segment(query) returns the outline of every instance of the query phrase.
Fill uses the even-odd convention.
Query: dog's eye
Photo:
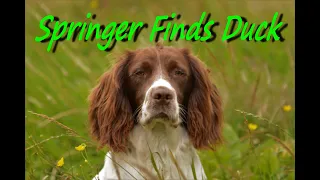
[[[140,76],[144,76],[145,74],[145,72],[141,70],[139,70],[135,72],[135,75]]]
[[[175,75],[180,76],[182,76],[186,74],[181,70],[176,70],[175,73]]]

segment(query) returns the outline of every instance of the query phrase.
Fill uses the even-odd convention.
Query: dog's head
[[[195,148],[206,148],[221,142],[222,137],[221,133],[222,119],[221,99],[219,95],[216,87],[210,80],[208,71],[202,62],[192,55],[189,50],[182,48],[164,47],[160,45],[154,47],[141,49],[126,52],[112,68],[102,76],[98,85],[94,88],[89,97],[90,104],[89,111],[89,120],[92,135],[98,140],[101,146],[107,145],[114,151],[118,152],[126,150],[126,144],[130,132],[137,123],[147,128],[152,129],[156,123],[162,123],[172,127],[183,126],[187,130],[189,137]]]

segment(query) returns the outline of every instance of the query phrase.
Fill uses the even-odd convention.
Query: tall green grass
[[[175,22],[190,24],[199,20],[202,11],[211,12],[211,19],[221,22],[219,26],[214,29],[218,36],[214,41],[209,43],[180,41],[164,44],[169,45],[189,48],[210,67],[213,78],[223,98],[224,117],[225,121],[223,134],[226,142],[214,151],[203,151],[199,152],[208,179],[294,179],[294,146],[295,142],[294,85],[294,1],[285,0],[279,1],[226,1],[192,0],[186,1],[178,0],[173,2],[168,0],[153,2],[145,0],[137,1],[126,0],[122,1],[105,1],[96,9],[91,9],[89,0],[65,1],[48,1],[26,0],[26,53],[25,57],[26,69],[26,173],[27,179],[62,179],[67,176],[73,179],[91,179],[102,167],[107,148],[97,152],[95,143],[89,138],[87,120],[87,97],[91,88],[96,84],[99,76],[111,66],[118,55],[126,49],[134,49],[154,45],[149,40],[151,27],[157,15],[169,15],[173,12],[181,14],[181,19]],[[47,45],[35,42],[34,37],[44,34],[39,28],[39,20],[46,15],[53,14],[63,20],[72,21],[83,21],[87,12],[97,13],[96,23],[106,24],[112,21],[121,22],[125,20],[134,21],[142,21],[149,24],[149,28],[143,31],[136,42],[118,42],[115,48],[109,53],[99,51],[96,45],[97,41],[91,42],[78,42],[74,43],[67,41],[59,44],[55,54],[46,52]],[[259,43],[236,40],[228,44],[221,41],[221,39],[228,15],[240,15],[246,17],[249,22],[259,23],[265,20],[270,22],[275,12],[284,13],[283,21],[290,25],[283,32],[284,42],[273,42]],[[82,143],[86,143],[86,150],[79,152],[74,148]],[[57,167],[57,161],[63,157],[64,161],[63,167]],[[289,111],[283,110],[283,105],[289,105],[293,108]],[[247,128],[250,123],[258,126],[255,130]]]

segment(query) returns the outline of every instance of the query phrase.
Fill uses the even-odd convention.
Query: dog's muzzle
[[[176,92],[175,91],[168,82],[164,80],[160,80],[159,84],[159,80],[152,85],[148,91],[147,91],[145,100],[142,107],[142,117],[140,122],[144,125],[147,124],[157,121],[157,122],[161,122],[167,124],[169,124],[173,126],[177,126],[180,122],[179,117],[179,108],[177,100]]]

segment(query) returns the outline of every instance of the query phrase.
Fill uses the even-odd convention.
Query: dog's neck
[[[180,126],[175,128],[163,123],[158,122],[150,125],[146,127],[144,127],[139,124],[135,125],[135,126],[129,136],[128,149],[126,153],[116,154],[120,157],[136,163],[140,163],[151,162],[151,154],[157,153],[157,157],[165,161],[170,161],[170,150],[173,155],[182,154],[191,154],[195,153],[192,145],[190,144],[187,132],[184,127]]]
[[[158,169],[163,173],[165,179],[179,179],[180,176],[174,161],[176,161],[181,169],[183,169],[183,173],[188,177],[192,179],[193,176],[190,168],[192,163],[194,161],[197,173],[203,177],[204,172],[203,171],[200,160],[195,150],[189,140],[187,132],[183,126],[179,126],[176,128],[160,123],[156,123],[150,127],[143,127],[139,124],[136,125],[130,134],[129,138],[128,151],[125,153],[115,153],[113,157],[121,166],[132,170],[134,172],[138,172],[131,169],[134,165],[136,167],[140,166],[149,171],[155,173],[151,158],[151,152]],[[130,177],[125,173],[123,172],[122,177]],[[174,160],[170,154],[171,150]],[[140,175],[136,174],[134,175],[138,176]]]
[[[173,153],[180,148],[183,144],[189,143],[188,137],[187,133],[183,127],[179,126],[176,128],[172,127],[167,124],[162,123],[158,122],[145,127],[143,127],[140,125],[136,125],[129,137],[129,140],[131,148],[138,153],[143,152],[149,151],[149,147],[152,152],[165,152],[170,149]]]

